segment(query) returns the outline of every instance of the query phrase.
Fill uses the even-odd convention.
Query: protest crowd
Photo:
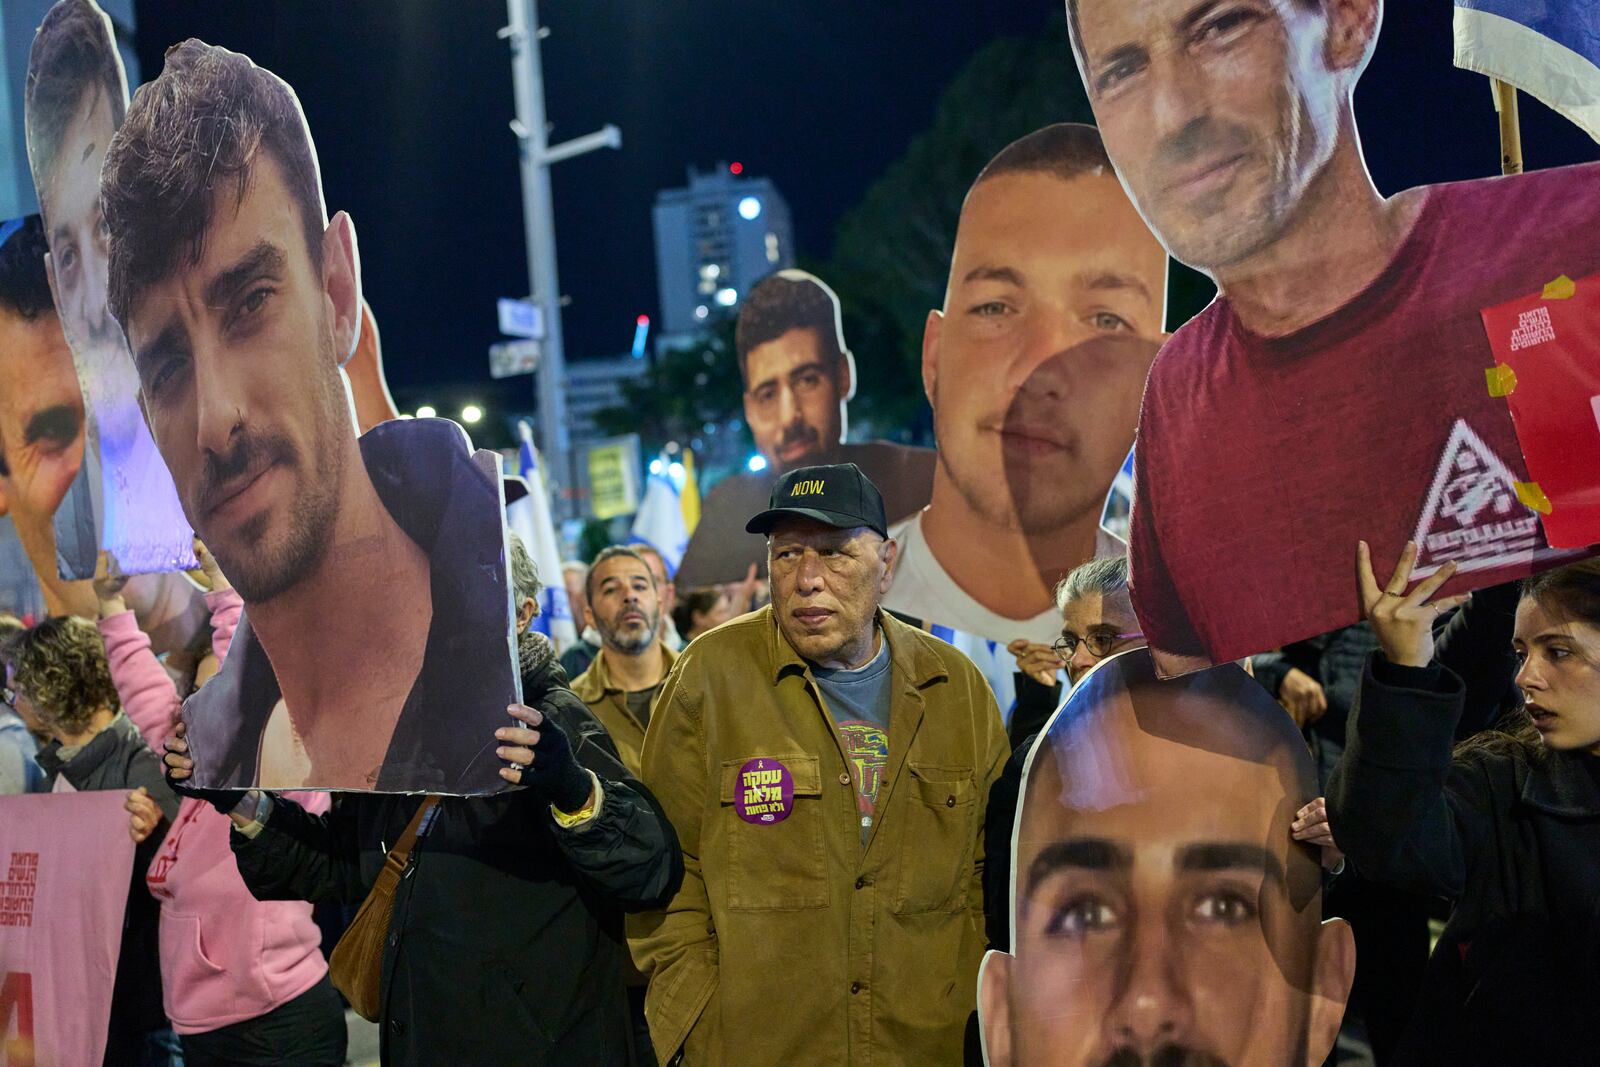
[[[1292,71],[1324,150],[1283,154],[1301,220],[1338,207],[1346,222],[1307,236],[1274,199],[1248,217],[1206,200],[1218,161],[1167,184],[1135,132],[1193,151],[1248,151],[1257,115],[1208,113],[1204,51],[1275,18],[1302,34],[1305,3],[1208,5],[1169,25],[1130,14],[1188,4],[1069,2],[1076,55],[1101,127],[1058,123],[1012,143],[978,172],[961,208],[943,309],[930,311],[923,366],[939,451],[850,439],[845,415],[857,372],[831,288],[807,272],[780,270],[745,297],[736,350],[750,428],[771,469],[739,472],[708,493],[688,548],[632,539],[562,560],[546,508],[517,511],[543,484],[487,472],[464,431],[442,420],[363,416],[350,356],[375,338],[350,216],[325,206],[315,150],[291,88],[244,56],[190,39],[128,103],[91,0],[60,0],[40,28],[34,57],[91,82],[30,70],[28,136],[43,212],[0,226],[0,374],[36,407],[0,399],[0,491],[50,606],[29,618],[0,613],[0,1067],[71,1064],[35,1035],[76,1030],[105,1066],[344,1065],[354,1016],[375,1024],[383,1064],[1043,1066],[1600,1063],[1600,536],[1558,545],[1522,460],[1456,461],[1452,476],[1501,480],[1448,498],[1451,515],[1492,508],[1518,540],[1505,557],[1443,557],[1424,528],[1355,496],[1277,527],[1270,505],[1317,475],[1269,471],[1275,439],[1179,439],[1183,426],[1263,385],[1252,359],[1294,333],[1368,339],[1369,282],[1402,290],[1470,237],[1442,203],[1488,217],[1496,185],[1381,199],[1365,177],[1348,98],[1376,34],[1377,0],[1322,5],[1315,71]],[[39,443],[58,432],[99,471],[152,449],[183,533],[183,566],[133,568],[111,542],[111,506]],[[51,183],[78,157],[97,159],[88,204],[103,215],[100,327],[84,326],[58,240],[71,197]],[[1183,536],[1185,455],[1240,448],[1255,465],[1238,490],[1207,474],[1208,508],[1236,507],[1290,548]],[[91,334],[134,368],[137,424],[66,425],[40,367],[78,364],[88,414],[109,410],[86,367]],[[1284,294],[1240,265],[1273,242],[1277,265],[1337,236],[1374,262]],[[1475,457],[1518,445],[1504,404],[1486,416],[1482,360],[1448,439]],[[1168,339],[1161,318],[1168,252],[1217,278],[1218,300]],[[1508,186],[1523,204],[1596,215],[1600,170],[1570,199],[1556,170]],[[1507,287],[1474,289],[1471,310],[1535,293],[1555,267],[1518,261]],[[1131,525],[1107,503],[1130,445],[1166,466],[1132,469]],[[1226,573],[1260,561],[1271,583],[1219,606]],[[78,507],[103,509],[86,551],[70,529]],[[183,641],[164,631],[170,602],[191,604]],[[1178,377],[1234,358],[1223,385]],[[1258,247],[1215,247],[1271,222]],[[107,132],[80,153],[80,127],[104,120]],[[1099,54],[1111,31],[1146,43]]]

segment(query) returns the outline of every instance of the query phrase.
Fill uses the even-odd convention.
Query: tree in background
[[[941,307],[962,200],[982,167],[1008,143],[1054,122],[1094,122],[1072,55],[1064,17],[1057,17],[1037,36],[998,38],[978,52],[959,73],[939,101],[932,127],[917,137],[839,224],[832,259],[813,268],[840,295],[846,338],[857,357],[858,390],[851,407],[852,425],[875,436],[932,445],[931,415],[921,388],[920,358],[924,319],[930,309]],[[1205,277],[1175,264],[1169,291],[1169,326],[1184,322],[1209,301],[1214,289]]]
[[[741,464],[753,446],[743,419],[743,391],[734,342],[736,319],[730,315],[716,320],[696,339],[652,357],[649,371],[622,383],[623,404],[598,411],[594,421],[607,435],[640,434],[642,454],[652,457],[670,441],[694,449],[702,477],[723,475],[731,465]]]

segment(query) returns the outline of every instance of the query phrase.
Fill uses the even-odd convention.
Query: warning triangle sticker
[[[1549,552],[1540,533],[1538,516],[1518,499],[1514,486],[1515,477],[1507,466],[1462,419],[1455,420],[1413,538],[1420,548],[1413,579],[1426,577],[1451,560],[1463,572],[1522,564]]]

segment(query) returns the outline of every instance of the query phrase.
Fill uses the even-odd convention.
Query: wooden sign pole
[[[1517,95],[1517,89],[1512,85],[1497,79],[1491,79],[1495,105],[1499,118],[1502,173],[1506,175],[1519,174],[1523,172],[1523,165]]]

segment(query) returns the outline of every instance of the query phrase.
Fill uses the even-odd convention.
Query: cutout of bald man
[[[979,977],[979,1012],[988,1067],[1139,1067],[1161,1063],[1197,1067],[1317,1067],[1333,1047],[1356,966],[1353,935],[1342,919],[1321,923],[1321,871],[1316,852],[1290,838],[1295,812],[1318,793],[1315,766],[1291,719],[1242,668],[1229,664],[1168,682],[1158,680],[1147,648],[1104,659],[1081,681],[1029,753],[1013,840],[1011,953],[989,952]]]

